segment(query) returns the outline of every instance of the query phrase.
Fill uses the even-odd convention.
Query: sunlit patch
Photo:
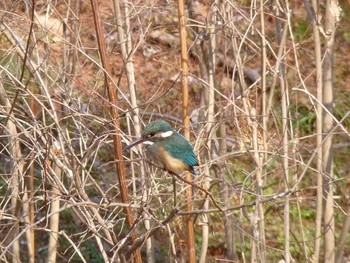
[[[153,142],[151,141],[144,141],[143,144],[149,145],[153,145]]]

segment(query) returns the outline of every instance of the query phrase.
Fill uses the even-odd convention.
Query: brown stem
[[[184,129],[184,136],[189,139],[189,114],[188,110],[189,102],[188,77],[188,67],[187,40],[186,27],[185,23],[184,2],[183,0],[178,0],[178,6],[179,28],[180,33],[181,55],[182,83],[182,103],[183,101],[182,109],[182,113]],[[195,251],[194,234],[194,224],[193,219],[190,215],[187,219],[187,239],[188,261],[190,263],[195,263],[196,261]],[[187,204],[187,211],[193,211],[192,202],[192,187],[188,187],[186,192]],[[186,173],[186,178],[189,183],[192,179],[190,173]]]
[[[104,70],[105,83],[106,83],[110,105],[110,112],[112,120],[116,130],[120,130],[120,121],[119,121],[117,108],[115,106],[117,101],[116,98],[116,90],[113,85],[110,73],[111,73],[107,59],[105,39],[99,15],[98,8],[97,0],[91,0],[92,9],[98,43],[102,66]],[[123,161],[122,149],[121,136],[117,133],[113,134],[114,151],[116,162],[116,166],[121,197],[123,203],[129,203],[128,190],[126,183],[125,169],[125,165]],[[132,227],[134,223],[134,219],[130,207],[124,207],[127,223],[129,227]],[[138,263],[142,262],[140,251],[141,250],[137,249],[134,254],[134,261]],[[136,237],[135,232],[131,236],[131,242],[133,243]]]

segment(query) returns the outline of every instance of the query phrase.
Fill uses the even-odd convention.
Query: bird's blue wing
[[[193,166],[197,166],[199,165],[192,146],[184,136],[179,133],[175,134],[181,137],[181,139],[172,141],[165,145],[166,150],[175,158],[180,159],[189,166],[194,174],[196,174],[195,169],[194,171]]]

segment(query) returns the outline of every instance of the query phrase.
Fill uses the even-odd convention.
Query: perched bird
[[[198,161],[194,153],[193,148],[187,139],[183,135],[172,129],[169,123],[163,120],[156,120],[149,123],[142,132],[141,138],[127,146],[124,150],[129,149],[134,146],[141,143],[145,144],[146,155],[151,158],[151,160],[162,166],[166,170],[171,173],[178,175],[186,171],[188,171],[196,175],[197,174],[193,166],[198,166]]]

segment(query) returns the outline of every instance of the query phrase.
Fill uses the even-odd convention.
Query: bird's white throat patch
[[[144,141],[143,144],[149,145],[153,145],[153,142],[151,141]]]
[[[169,131],[161,133],[161,137],[165,138],[171,136],[173,133],[173,131]]]

